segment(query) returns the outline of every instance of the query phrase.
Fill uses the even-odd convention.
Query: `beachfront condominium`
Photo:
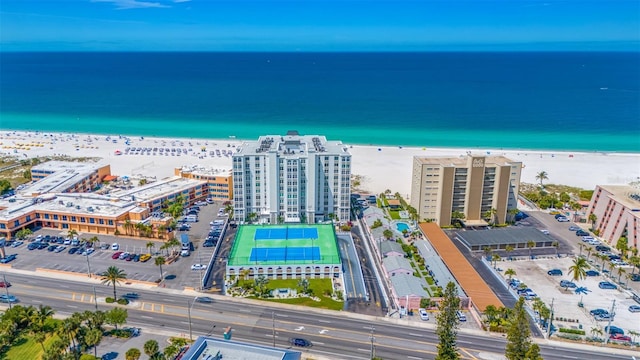
[[[621,238],[626,238],[627,243],[627,247],[631,250],[640,248],[640,189],[631,186],[621,185],[598,185],[593,194],[587,212],[589,221],[593,222],[592,226],[601,238],[602,238],[609,244],[616,247]]]
[[[513,161],[503,156],[492,156],[474,155],[469,152],[466,156],[458,157],[428,157],[416,156],[413,160],[413,166],[411,192],[411,206],[417,210],[420,219],[427,219],[435,222],[442,226],[449,226],[459,221],[466,226],[482,226],[490,223],[505,223],[509,209],[517,209],[517,198],[520,182],[522,163]]]
[[[325,137],[316,135],[301,135],[296,131],[289,131],[285,136],[275,135],[262,136],[256,141],[244,142],[233,155],[233,174],[234,220],[241,222],[266,223],[315,223],[332,219],[343,222],[349,220],[350,199],[351,156],[347,147],[338,141],[327,141]]]

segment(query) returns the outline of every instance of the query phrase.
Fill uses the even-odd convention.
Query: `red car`
[[[117,251],[119,252],[115,252],[112,256],[112,259],[119,259],[120,255],[124,252],[121,251]]]
[[[624,342],[631,342],[631,340],[632,340],[630,336],[628,336],[621,334],[614,334],[610,336],[610,340],[612,340]]]
[[[11,283],[2,281],[0,281],[0,288],[7,288],[11,286]]]

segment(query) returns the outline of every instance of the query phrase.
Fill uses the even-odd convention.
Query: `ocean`
[[[640,152],[640,52],[433,52],[411,53],[159,53],[93,52],[39,53],[1,52],[0,57],[0,129],[192,138],[222,138],[253,139],[266,134],[284,134],[288,130],[297,130],[303,134],[318,134],[350,144],[435,147],[630,152]]]

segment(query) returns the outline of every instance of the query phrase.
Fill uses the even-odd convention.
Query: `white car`
[[[419,313],[421,320],[426,321],[430,320],[429,319],[429,316],[425,309],[421,308],[419,309]]]
[[[194,264],[191,266],[191,270],[203,270],[207,268],[207,265],[201,264]]]
[[[114,243],[111,245],[111,249],[114,250],[119,250],[119,245],[118,243]]]
[[[568,218],[564,217],[558,217],[556,220],[559,222],[569,222],[570,220]]]

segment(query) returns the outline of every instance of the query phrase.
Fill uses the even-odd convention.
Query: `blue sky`
[[[242,51],[402,51],[457,50],[640,50],[640,1],[614,0],[585,1],[579,0],[446,0],[378,1],[356,0],[292,1],[242,0],[226,1],[204,0],[1,0],[0,5],[0,50],[5,51],[38,50],[97,50],[120,51],[143,50]]]

